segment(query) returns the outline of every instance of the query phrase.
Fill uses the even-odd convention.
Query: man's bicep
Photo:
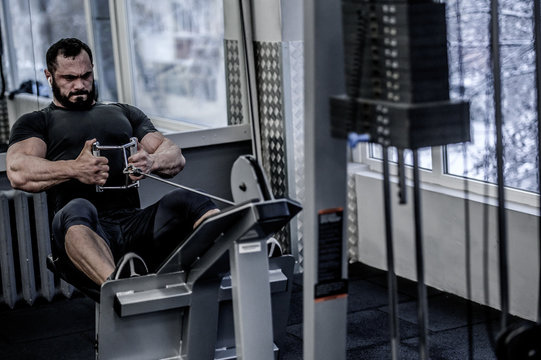
[[[46,143],[41,139],[36,137],[32,137],[13,144],[8,148],[6,161],[9,161],[9,159],[14,157],[17,155],[25,155],[38,157],[45,158],[47,149]]]
[[[159,132],[152,132],[147,134],[142,138],[140,142],[143,147],[143,149],[149,153],[154,153],[163,143],[168,144],[170,141],[166,138]]]

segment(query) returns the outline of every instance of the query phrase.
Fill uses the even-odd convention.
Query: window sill
[[[468,181],[469,192],[465,192],[464,182],[463,178],[450,175],[442,175],[442,180],[438,183],[430,180],[424,180],[421,173],[421,190],[439,194],[455,198],[493,206],[498,206],[498,200],[496,192],[496,186],[493,184],[489,184],[469,179]],[[531,215],[539,215],[539,209],[537,204],[539,200],[539,195],[515,189],[506,188],[505,194],[506,198],[505,208],[509,210]],[[383,177],[382,173],[376,170],[371,170],[369,166],[361,164],[354,164],[361,166],[355,168],[355,174],[362,177],[366,177],[382,181]],[[409,193],[409,201],[412,198],[411,194],[413,186],[413,181],[408,177],[406,181]],[[398,177],[395,175],[391,175],[390,179],[396,190],[398,190]],[[445,184],[452,182],[451,187]],[[487,189],[484,191],[478,191],[483,188]],[[412,170],[408,168],[408,173]],[[475,186],[474,190],[470,189]]]

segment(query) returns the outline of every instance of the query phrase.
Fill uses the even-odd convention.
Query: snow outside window
[[[446,153],[446,173],[495,183],[497,179],[496,170],[493,90],[494,86],[491,67],[492,57],[490,49],[490,1],[468,0],[448,0],[447,6],[451,96],[455,98],[463,98],[470,101],[471,126],[472,142],[467,145],[467,157],[463,154],[462,145],[448,146]],[[533,7],[533,0],[500,0],[500,55],[502,86],[502,109],[504,125],[504,174],[506,186],[534,192],[538,192],[537,166],[537,128],[535,66]]]

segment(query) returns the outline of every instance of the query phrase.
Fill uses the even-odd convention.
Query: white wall
[[[446,189],[442,187],[423,184],[422,189],[422,201],[425,266],[425,278],[428,285],[466,298],[466,267],[465,202],[463,192]],[[510,302],[510,313],[535,321],[537,315],[538,278],[539,274],[537,209],[510,204],[507,211]],[[487,207],[488,217],[485,216],[485,205],[482,197],[470,195],[470,248],[472,292],[471,299],[476,302],[499,308],[500,299],[499,290],[497,216],[497,208],[494,201]],[[386,269],[386,257],[383,215],[383,192],[381,175],[366,171],[356,173],[357,202],[358,206],[359,246],[358,252],[360,261],[377,268]],[[413,280],[416,280],[412,196],[412,187],[408,188],[408,205],[399,205],[397,197],[398,189],[395,182],[391,187],[393,211],[395,266],[397,275]],[[488,235],[484,235],[484,219],[488,219]],[[488,257],[485,263],[483,253],[488,248]]]
[[[15,96],[14,100],[7,100],[8,112],[10,127],[11,128],[18,117],[26,113],[39,110],[47,106],[51,103],[52,99],[44,97],[38,97],[32,94],[21,93]]]

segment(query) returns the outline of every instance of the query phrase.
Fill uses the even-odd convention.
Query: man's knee
[[[216,207],[212,201],[206,196],[188,190],[182,189],[176,189],[165,195],[163,199],[165,200],[167,206],[192,208],[193,209],[198,208],[204,206]]]
[[[97,210],[92,203],[87,200],[78,198],[71,201],[63,207],[60,211],[56,213],[53,219],[52,226],[53,235],[58,248],[64,248],[64,238],[69,228],[76,225],[84,225],[91,229],[96,229],[98,220]]]
[[[164,208],[171,209],[177,208],[184,205],[185,203],[189,202],[190,196],[190,191],[183,189],[176,189],[169,192],[162,197],[160,201],[160,206],[163,206]]]
[[[160,201],[159,212],[163,215],[164,213],[172,215],[174,214],[186,221],[191,221],[192,224],[204,214],[211,209],[217,208],[215,204],[206,196],[182,189],[175,189],[164,196]]]

